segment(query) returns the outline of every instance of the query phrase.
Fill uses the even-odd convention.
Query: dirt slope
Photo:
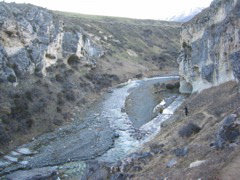
[[[125,173],[130,174],[133,179],[165,179],[163,178],[172,179],[238,179],[239,153],[240,148],[239,127],[237,124],[228,129],[225,118],[234,113],[233,117],[238,118],[239,114],[237,110],[240,106],[240,102],[237,84],[233,81],[221,85],[221,86],[205,90],[198,94],[193,94],[187,99],[186,103],[182,105],[170,121],[162,124],[162,130],[156,138],[146,145],[144,152],[149,152],[154,156],[150,156],[143,160],[136,160],[133,166],[128,167]],[[200,131],[194,131],[190,128],[183,131],[183,127],[186,127],[191,122],[199,127]],[[198,165],[190,168],[190,164],[197,161],[204,161],[202,165]],[[185,116],[184,111],[185,104],[189,109],[189,116]],[[221,147],[218,144],[221,140],[224,142]],[[190,134],[184,136],[184,133],[190,133]],[[136,166],[140,167],[136,171]],[[223,139],[218,139],[223,136]],[[236,124],[238,121],[236,118]]]

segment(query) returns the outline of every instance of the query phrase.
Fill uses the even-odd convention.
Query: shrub
[[[25,92],[25,95],[26,99],[32,102],[33,102],[32,93],[30,91],[26,91],[28,92]]]
[[[74,70],[70,69],[64,71],[64,75],[67,77],[72,76],[74,74]]]
[[[50,66],[46,68],[46,71],[49,72],[54,72],[54,67],[52,66]]]
[[[59,126],[61,126],[63,124],[63,120],[58,118],[54,118],[53,120],[53,124]]]
[[[172,90],[175,89],[179,89],[180,85],[180,82],[176,82],[174,83],[170,83],[166,84],[166,89]]]
[[[31,108],[32,110],[32,112],[37,113],[41,113],[45,112],[45,109],[47,109],[47,105],[48,105],[47,99],[41,98],[38,102],[33,104]]]
[[[0,143],[1,145],[5,145],[9,143],[11,139],[9,135],[6,131],[1,125],[0,128]]]
[[[33,119],[27,119],[25,122],[26,127],[31,128],[32,127],[34,122]]]
[[[140,73],[140,74],[135,75],[135,78],[140,79],[143,77],[143,74]]]
[[[200,127],[190,122],[191,123],[189,123],[185,125],[180,129],[178,133],[180,137],[189,137],[194,134],[198,133],[201,129]]]
[[[42,86],[42,81],[43,80],[39,79],[34,83],[40,86],[41,84]]]
[[[64,63],[61,63],[60,66],[61,69],[66,69],[67,67],[68,66]]]
[[[61,113],[62,111],[63,110],[59,107],[56,108],[56,109],[58,113]]]
[[[14,34],[12,31],[7,30],[3,31],[10,37]]]
[[[59,64],[64,63],[63,59],[57,59],[57,63]]]
[[[164,108],[162,106],[159,110],[159,114],[160,112],[162,115]]]
[[[75,101],[76,100],[75,97],[75,92],[71,90],[67,90],[69,91],[65,91],[65,96],[68,101]]]
[[[57,96],[58,100],[57,98],[57,103],[60,107],[61,106],[64,104],[63,95],[62,93],[58,93]]]
[[[64,77],[59,74],[58,73],[55,77],[56,81],[60,83],[64,82]]]
[[[49,88],[49,85],[46,81],[43,85],[43,87],[48,88]]]
[[[153,152],[155,154],[163,153],[165,151],[163,150],[164,144],[160,144],[152,143],[154,144],[150,144],[149,147],[152,153]]]
[[[180,88],[180,82],[179,81],[174,84],[175,88]]]
[[[8,124],[12,121],[10,121],[8,116],[6,115],[1,115],[1,119],[0,119],[3,124]]]
[[[14,106],[10,109],[12,110],[12,114],[16,117],[20,117],[24,119],[25,118],[29,116],[30,115],[28,111],[28,107],[29,109],[27,101],[23,98],[17,98],[19,99],[14,99]]]
[[[82,37],[84,43],[86,43],[87,39],[87,37],[84,33]]]
[[[183,48],[186,48],[188,46],[186,42],[183,42],[182,45]]]
[[[167,84],[166,87],[166,89],[172,90],[176,87],[172,84]]]
[[[84,76],[93,83],[95,87],[95,90],[99,90],[103,88],[109,87],[111,86],[113,82],[118,82],[120,80],[118,76],[113,74],[101,74],[89,73]]]
[[[31,89],[30,92],[32,97],[35,98],[33,97],[39,98],[43,96],[44,94],[42,93],[44,93],[41,88],[39,88],[35,87]]]
[[[12,74],[10,74],[7,78],[7,80],[11,83],[15,83],[17,81],[16,77]]]

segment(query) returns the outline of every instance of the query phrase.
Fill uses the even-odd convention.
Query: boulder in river
[[[18,152],[24,155],[31,155],[35,153],[33,152],[28,148],[21,148],[17,150]]]
[[[119,138],[121,136],[119,134],[115,132],[113,135],[114,138]]]
[[[18,158],[10,156],[4,156],[3,158],[11,162],[16,162],[14,163],[18,162]]]
[[[11,162],[0,160],[0,171],[1,169],[1,168],[5,168],[7,166],[11,164]]]

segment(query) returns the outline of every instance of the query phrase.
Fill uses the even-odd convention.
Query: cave
[[[51,59],[56,59],[56,56],[52,54],[46,53],[45,56],[46,58]]]
[[[68,58],[67,62],[69,66],[73,67],[77,67],[79,63],[80,60],[78,56],[74,55],[72,55]]]

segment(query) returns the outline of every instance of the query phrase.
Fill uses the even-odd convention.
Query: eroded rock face
[[[2,2],[0,4],[0,82],[4,82],[17,83],[18,79],[26,75],[35,73],[38,74],[45,75],[45,69],[56,62],[59,59],[63,59],[66,63],[70,56],[75,55],[80,61],[83,59],[84,63],[92,64],[94,66],[97,58],[104,54],[103,53],[102,49],[91,41],[91,39],[85,34],[83,30],[64,30],[64,23],[58,17],[48,10],[28,4],[18,4],[12,3],[10,4]]]
[[[191,21],[183,25],[181,35],[182,50],[178,59],[179,67],[179,73],[181,77],[181,83],[180,91],[184,93],[189,93],[203,90],[204,89],[221,84],[230,80],[240,80],[240,28],[240,1],[236,0],[215,0],[208,9],[204,10]]]

